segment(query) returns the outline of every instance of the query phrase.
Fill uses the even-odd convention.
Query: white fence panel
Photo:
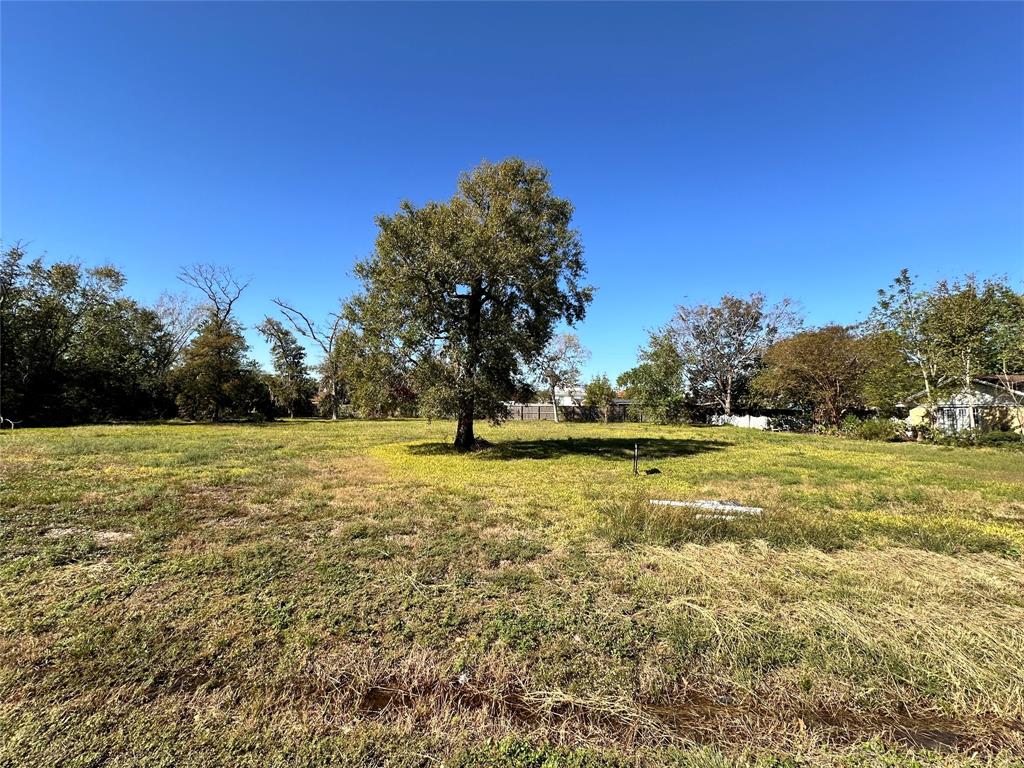
[[[738,427],[765,430],[769,429],[769,417],[765,416],[739,415],[735,415],[727,416],[723,414],[711,416],[711,423],[718,426],[730,425]]]

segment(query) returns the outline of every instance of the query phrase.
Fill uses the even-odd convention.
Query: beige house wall
[[[1006,407],[1005,412],[1010,424],[1011,430],[1024,434],[1024,407]],[[906,423],[911,426],[917,426],[929,423],[928,410],[925,406],[919,405],[910,410],[906,419]]]
[[[925,406],[920,405],[911,409],[908,414],[906,421],[910,426],[919,426],[922,424],[926,423],[928,410]]]

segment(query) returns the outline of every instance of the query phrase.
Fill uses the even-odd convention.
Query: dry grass
[[[1024,469],[1019,454],[706,429],[619,425],[516,424],[484,431],[495,447],[467,457],[446,449],[449,424],[397,421],[199,427],[178,425],[22,431],[0,435],[0,765],[706,765],[768,764],[775,760],[842,765],[1014,765],[1024,759],[1024,567]],[[650,498],[727,498],[766,508],[763,519],[714,522],[645,503]],[[628,455],[638,440],[644,465],[662,473],[633,479]]]

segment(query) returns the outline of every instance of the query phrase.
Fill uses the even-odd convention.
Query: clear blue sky
[[[350,266],[374,247],[374,214],[393,211],[403,197],[419,202],[450,196],[458,171],[516,154],[549,167],[556,192],[573,200],[597,296],[579,335],[594,354],[588,373],[617,374],[632,365],[646,330],[666,322],[676,304],[757,290],[801,300],[810,323],[857,321],[873,303],[874,292],[905,265],[928,281],[971,271],[1024,277],[1024,4],[505,4],[2,3],[2,238],[27,240],[52,258],[113,263],[127,272],[129,292],[148,302],[175,285],[178,267],[198,260],[225,264],[254,279],[239,308],[245,324],[256,324],[277,294],[323,316],[355,288]],[[264,347],[250,331],[256,355],[266,360]]]

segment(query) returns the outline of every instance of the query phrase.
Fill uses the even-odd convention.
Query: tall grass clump
[[[1023,552],[1020,540],[978,522],[925,511],[909,514],[874,511],[842,511],[790,508],[766,508],[760,516],[736,514],[732,518],[697,508],[653,505],[651,491],[635,487],[598,508],[598,533],[616,547],[637,544],[676,546],[689,543],[708,544],[716,542],[761,540],[773,547],[788,549],[809,547],[828,552],[859,546],[873,547],[906,546],[928,551],[950,554],[986,552],[1017,560]]]

